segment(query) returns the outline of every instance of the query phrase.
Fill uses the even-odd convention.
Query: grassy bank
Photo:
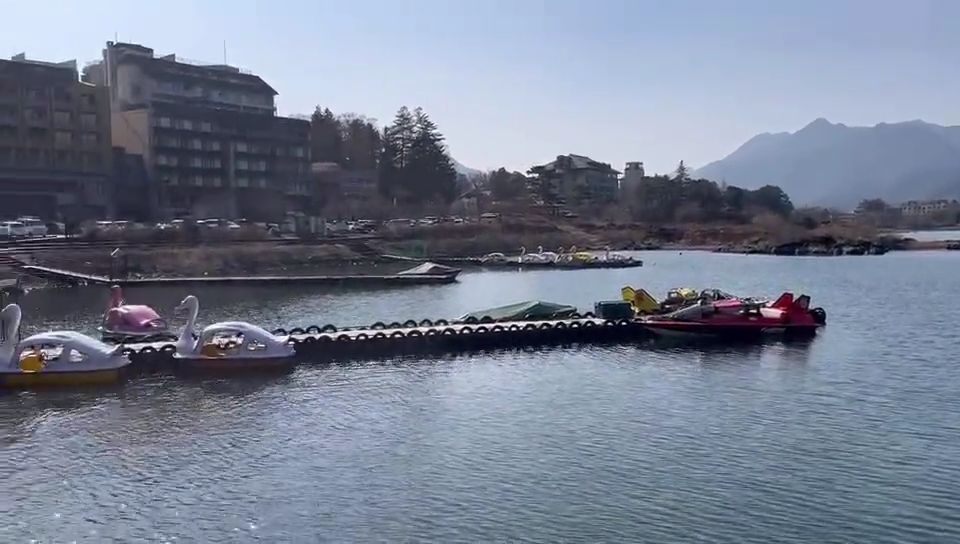
[[[181,247],[125,250],[124,255],[126,273],[131,277],[164,277],[276,275],[291,274],[322,274],[331,273],[360,263],[363,259],[348,247],[336,244],[326,245],[283,246],[266,242],[255,242],[243,245]],[[39,265],[103,276],[109,276],[114,272],[111,258],[108,251],[101,249],[40,251],[32,254],[32,260]]]
[[[601,249],[607,247],[617,250],[665,248],[719,250],[751,252],[773,252],[777,247],[793,245],[853,245],[867,243],[884,243],[873,228],[861,226],[824,225],[809,229],[774,218],[767,218],[748,224],[688,224],[654,225],[635,223],[607,223],[584,221],[573,223],[563,223],[539,217],[507,220],[492,224],[440,225],[430,228],[394,230],[376,245],[382,252],[422,257],[478,256],[494,252],[517,253],[521,247],[534,252],[539,245],[550,251],[575,246],[580,249]]]

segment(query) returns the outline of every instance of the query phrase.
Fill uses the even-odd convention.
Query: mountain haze
[[[960,197],[960,126],[945,127],[918,120],[891,124],[881,123],[871,127],[851,127],[819,118],[794,133],[760,134],[750,139],[727,157],[704,166],[695,172],[695,176],[751,188],[769,184],[779,185],[797,205],[818,205],[851,208],[862,199],[879,197],[893,203],[911,199]]]

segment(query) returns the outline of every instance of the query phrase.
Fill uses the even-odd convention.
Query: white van
[[[23,223],[16,221],[4,221],[0,223],[0,237],[9,238],[21,238],[26,236],[27,230]]]
[[[42,237],[48,235],[48,229],[45,223],[36,217],[24,216],[17,219],[18,222],[22,223],[25,229],[25,236],[32,237]]]

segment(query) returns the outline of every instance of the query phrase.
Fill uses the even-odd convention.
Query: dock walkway
[[[456,281],[456,274],[436,275],[325,275],[321,276],[309,275],[283,276],[218,276],[147,278],[110,278],[102,276],[80,273],[67,270],[31,265],[24,265],[19,268],[23,273],[44,279],[71,284],[115,284],[123,286],[218,284],[306,284],[363,285],[414,285],[451,283]]]

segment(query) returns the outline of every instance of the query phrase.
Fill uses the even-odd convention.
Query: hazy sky
[[[0,38],[0,55],[6,57],[23,51],[39,60],[96,60],[106,40],[129,41],[194,59],[222,62],[225,39],[228,62],[255,71],[277,90],[280,114],[309,113],[315,104],[389,121],[399,105],[423,106],[446,135],[451,154],[465,165],[486,169],[502,166],[522,170],[563,153],[581,153],[621,168],[626,160],[643,160],[649,171],[671,171],[681,158],[694,167],[722,157],[757,132],[795,131],[818,116],[853,125],[920,118],[942,124],[960,124],[960,1],[824,0],[603,1],[533,0],[305,0],[85,1],[0,0],[4,23]]]

